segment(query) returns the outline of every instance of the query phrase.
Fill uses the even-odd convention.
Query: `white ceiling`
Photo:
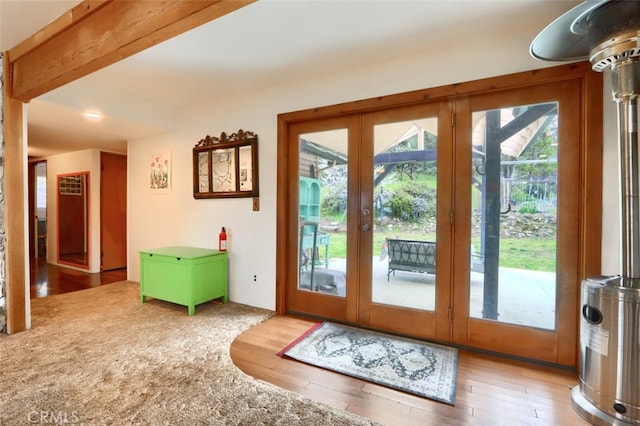
[[[248,6],[35,99],[28,106],[29,155],[44,156],[63,151],[91,148],[126,151],[126,141],[171,130],[176,111],[182,107],[252,89],[338,71],[370,63],[377,63],[449,46],[463,46],[467,38],[516,27],[519,21],[535,19],[543,23],[539,29],[580,2],[565,0],[261,0]],[[8,50],[80,1],[76,0],[0,0],[0,51]],[[101,123],[91,122],[81,117],[81,112],[88,109],[100,110],[107,116]],[[523,55],[528,55],[528,46],[523,46]]]

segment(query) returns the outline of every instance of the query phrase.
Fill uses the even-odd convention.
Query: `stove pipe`
[[[640,424],[640,304],[640,183],[638,137],[638,121],[640,89],[640,1],[606,0],[591,0],[582,3],[557,19],[540,33],[531,44],[530,52],[534,57],[545,60],[572,60],[589,59],[594,70],[611,74],[613,100],[617,103],[619,151],[621,271],[621,276],[587,278],[582,283],[582,298],[580,332],[580,385],[571,391],[571,405],[580,415],[593,424],[602,425]]]

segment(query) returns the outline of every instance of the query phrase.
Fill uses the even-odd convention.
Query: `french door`
[[[360,249],[359,253],[360,269],[358,303],[358,323],[368,327],[429,339],[446,341],[450,340],[451,248],[452,235],[449,217],[452,188],[452,149],[451,104],[447,102],[434,102],[416,106],[391,109],[362,115],[361,140],[366,149],[362,150],[360,175],[361,207],[365,212],[371,209],[371,214],[361,215]]]
[[[449,340],[450,275],[449,270],[451,239],[447,208],[438,210],[439,195],[451,193],[452,176],[450,167],[436,167],[440,161],[451,162],[451,146],[450,107],[448,103],[432,103],[367,114],[361,114],[297,124],[291,127],[289,141],[298,155],[298,187],[291,186],[291,193],[297,194],[295,230],[290,230],[297,260],[287,288],[287,305],[293,311],[429,339]],[[391,194],[401,187],[399,165],[407,162],[408,157],[414,168],[429,169],[429,181],[422,188],[431,195],[421,218],[429,221],[428,240],[418,248],[416,241],[425,235],[392,223]],[[413,267],[405,263],[412,260],[415,265],[423,261],[433,266],[429,273],[412,276]],[[406,247],[406,253],[390,245],[392,240],[402,242]],[[398,252],[398,270],[389,268],[390,260]],[[401,172],[406,176],[415,172],[408,169]],[[410,213],[414,207],[408,205],[404,213]]]
[[[392,106],[371,111],[297,121],[286,128],[286,181],[287,208],[280,223],[287,223],[279,243],[287,252],[278,260],[286,274],[280,301],[286,312],[359,325],[378,330],[565,365],[576,365],[577,302],[584,256],[585,178],[580,82],[572,80],[464,96],[457,95],[406,106]]]

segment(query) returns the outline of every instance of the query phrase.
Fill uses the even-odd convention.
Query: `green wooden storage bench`
[[[227,265],[227,253],[216,250],[192,247],[172,246],[140,251],[140,295],[142,304],[149,297],[182,305],[187,306],[189,316],[195,315],[195,305],[221,298],[223,303],[228,302]]]

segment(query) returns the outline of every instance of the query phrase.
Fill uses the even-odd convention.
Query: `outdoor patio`
[[[555,273],[503,268],[499,268],[499,298],[498,305],[499,321],[519,325],[548,329],[555,329]],[[435,310],[435,275],[423,273],[397,271],[388,277],[388,261],[373,257],[373,302],[426,310]],[[470,301],[470,315],[475,318],[482,318],[483,282],[484,274],[479,272],[471,272]],[[332,259],[329,264],[329,270],[345,271],[345,259]]]

